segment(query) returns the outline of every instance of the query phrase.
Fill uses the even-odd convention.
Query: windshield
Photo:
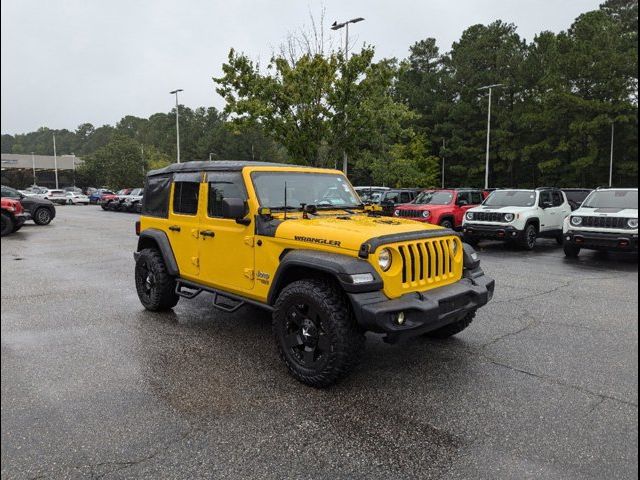
[[[416,204],[446,205],[448,205],[452,202],[453,198],[453,194],[449,192],[437,191],[439,192],[427,191],[419,194],[413,203]]]
[[[483,204],[484,206],[495,207],[504,207],[508,206],[519,207],[530,207],[535,205],[536,201],[536,192],[531,190],[502,190],[498,191],[495,191],[487,198]]]
[[[383,191],[379,190],[371,189],[373,190],[366,189],[368,190],[359,190],[358,193],[362,201],[376,203],[380,202],[381,195]]]
[[[287,194],[286,206],[298,208],[302,204],[315,205],[319,208],[352,208],[360,206],[361,202],[349,183],[342,175],[335,174],[284,172],[275,172],[253,172],[252,177],[255,190],[261,207],[276,209],[285,207],[285,182]]]
[[[586,199],[582,206],[584,208],[605,208],[628,209],[638,209],[638,191],[612,190],[606,191],[595,191]]]

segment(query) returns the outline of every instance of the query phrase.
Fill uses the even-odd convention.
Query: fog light
[[[405,321],[405,316],[404,312],[400,312],[397,316],[396,323],[399,325],[403,325]]]

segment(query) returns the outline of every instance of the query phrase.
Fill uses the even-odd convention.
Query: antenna
[[[287,183],[285,180],[284,185],[284,220],[288,219],[287,218],[287,212],[288,208],[287,203]]]

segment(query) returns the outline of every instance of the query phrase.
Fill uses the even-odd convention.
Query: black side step
[[[175,293],[183,298],[192,299],[194,298],[203,291],[201,288],[192,287],[190,286],[186,286],[180,282],[176,283]]]
[[[213,289],[200,287],[190,282],[177,281],[176,286],[175,293],[180,296],[187,299],[193,299],[202,292],[206,291],[214,295],[213,305],[220,310],[230,313],[234,312],[244,305],[246,302],[239,298],[233,298],[232,296],[221,293]]]

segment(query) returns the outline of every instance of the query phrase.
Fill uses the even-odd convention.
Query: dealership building
[[[59,188],[75,184],[75,169],[82,164],[82,159],[73,155],[61,155],[56,157],[47,155],[15,154],[2,153],[1,158],[1,170],[2,184],[18,188],[25,188],[34,184],[45,187],[56,188],[56,172],[57,174]]]

